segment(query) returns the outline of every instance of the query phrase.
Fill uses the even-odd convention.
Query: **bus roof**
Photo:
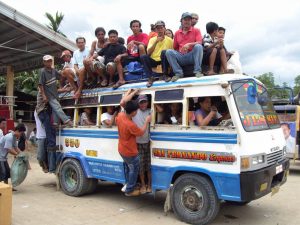
[[[152,86],[149,88],[146,87],[146,82],[140,82],[128,83],[114,90],[113,88],[109,87],[105,88],[105,87],[90,89],[84,89],[82,92],[82,96],[88,96],[92,94],[98,94],[117,93],[121,93],[130,89],[143,89],[147,90],[156,89],[163,89],[167,87],[176,88],[176,87],[193,86],[212,85],[224,83],[235,80],[254,79],[253,77],[247,75],[237,74],[227,74],[225,75],[221,75],[205,76],[200,78],[194,77],[189,77],[180,79],[175,82],[171,82],[159,81],[154,82]],[[73,93],[64,93],[59,95],[62,98],[68,98],[73,96]]]

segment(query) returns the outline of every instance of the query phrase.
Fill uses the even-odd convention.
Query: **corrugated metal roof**
[[[61,51],[68,49],[72,51],[77,50],[76,44],[68,39],[21,13],[0,1],[0,75],[6,74],[6,66],[10,65],[13,66],[15,72],[19,72],[42,67],[42,55],[49,54],[55,57],[55,63],[59,63]]]

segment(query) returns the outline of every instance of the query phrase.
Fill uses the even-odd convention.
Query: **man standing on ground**
[[[7,134],[5,136],[0,139],[0,182],[2,181],[7,184],[10,177],[10,169],[9,165],[7,161],[7,157],[8,153],[9,153],[16,156],[17,155],[21,152],[18,148],[17,145],[17,141],[20,137],[26,130],[24,124],[18,124],[14,130],[14,131]]]
[[[116,123],[118,127],[119,136],[119,140],[118,149],[120,154],[124,161],[125,167],[125,174],[126,184],[125,196],[136,196],[140,194],[140,189],[135,189],[137,178],[138,177],[140,160],[137,148],[136,137],[141,136],[145,133],[151,120],[151,114],[146,117],[144,125],[140,128],[131,120],[137,113],[139,106],[135,101],[131,100],[126,102],[125,107],[125,112],[121,112],[116,118]],[[129,90],[124,97],[128,99],[128,95],[132,94],[132,90]],[[122,99],[121,101],[120,105],[122,103]]]
[[[184,76],[182,66],[194,64],[194,73],[196,77],[202,77],[203,75],[201,72],[201,67],[203,55],[202,36],[200,30],[196,28],[192,27],[192,18],[191,14],[186,12],[182,14],[181,21],[182,27],[175,33],[174,40],[174,50],[167,50],[166,55],[167,59],[171,66],[175,75],[171,78],[173,82]]]

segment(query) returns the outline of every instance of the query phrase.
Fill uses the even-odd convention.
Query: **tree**
[[[297,95],[300,91],[300,75],[299,75],[295,77],[294,82],[295,85],[293,89],[294,90],[294,94]]]
[[[258,76],[255,76],[255,78],[262,82],[268,89],[273,89],[275,86],[275,80],[274,76],[272,72],[268,72]]]
[[[51,29],[56,32],[60,34],[65,37],[66,37],[66,35],[62,33],[59,29],[59,25],[60,26],[62,21],[64,17],[65,16],[61,13],[58,13],[58,10],[55,15],[56,16],[52,16],[50,13],[46,12],[45,15],[48,19],[50,21],[49,25],[45,25],[50,29]]]

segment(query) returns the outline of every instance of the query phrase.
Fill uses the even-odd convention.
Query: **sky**
[[[199,16],[199,23],[195,26],[201,30],[203,36],[206,32],[206,23],[212,21],[226,28],[225,47],[231,51],[239,51],[243,72],[252,76],[256,76],[265,73],[272,72],[275,77],[275,83],[280,85],[284,82],[293,87],[295,77],[300,74],[300,0],[294,0],[226,0],[215,0],[211,1],[197,0],[137,0],[74,0],[70,1],[52,0],[0,0],[3,2],[42,24],[49,23],[44,12],[48,12],[54,15],[56,11],[64,13],[64,19],[59,29],[70,39],[74,41],[79,35],[87,38],[87,46],[90,47],[91,43],[95,39],[94,32],[96,27],[104,27],[107,33],[110,29],[116,29],[121,37],[127,38],[131,33],[129,26],[131,20],[136,19],[141,20],[143,32],[150,33],[150,25],[159,20],[164,20],[167,28],[171,28],[175,32],[179,27],[181,14],[185,12],[196,12]]]

